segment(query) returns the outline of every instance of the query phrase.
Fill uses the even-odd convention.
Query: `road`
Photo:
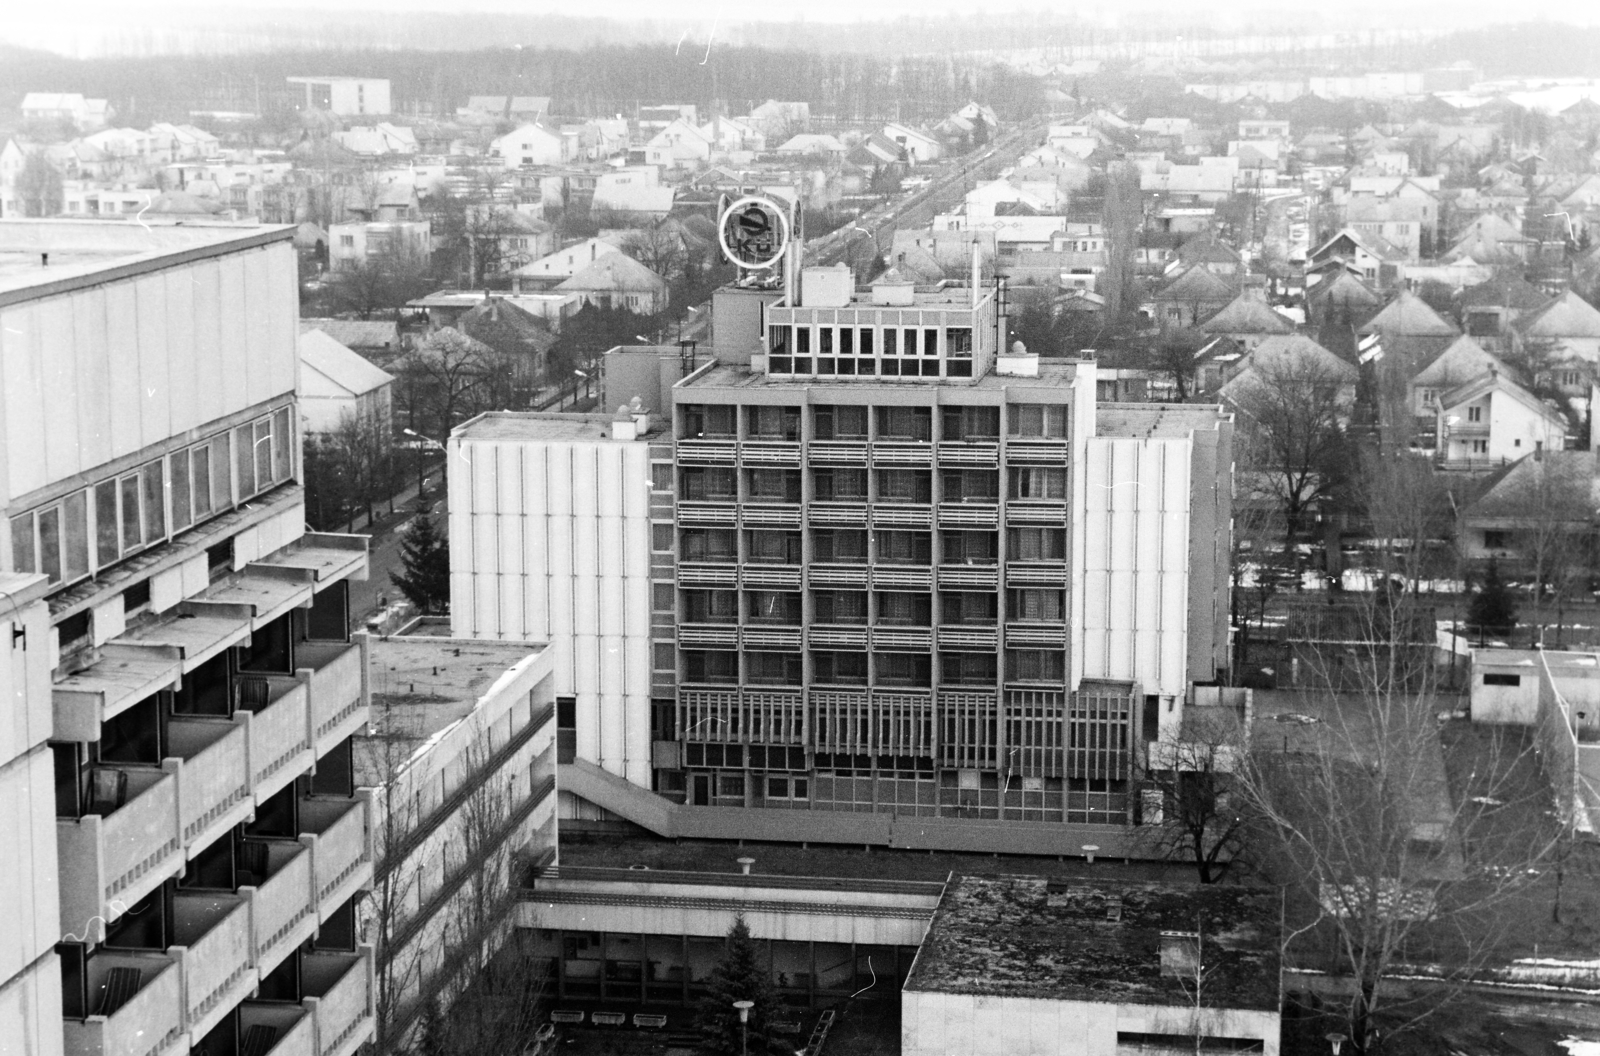
[[[401,568],[401,536],[416,515],[415,488],[396,499],[396,516],[380,519],[369,531],[369,576],[367,580],[350,583],[349,609],[352,629],[364,629],[367,620],[384,604],[401,600],[402,596],[390,578],[390,572]],[[432,480],[433,486],[431,509],[441,535],[447,531],[446,503],[442,487],[442,478],[435,472]]]

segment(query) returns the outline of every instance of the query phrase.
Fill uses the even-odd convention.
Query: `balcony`
[[[1067,510],[1065,501],[1049,500],[1009,500],[1005,508],[1005,517],[1008,524],[1017,525],[1035,525],[1062,526],[1067,523]]]
[[[738,445],[733,438],[725,439],[705,439],[679,440],[676,445],[675,458],[680,465],[732,465],[737,461]]]
[[[1006,581],[1008,586],[1049,586],[1059,587],[1067,585],[1067,569],[1064,562],[1021,562],[1006,564]]]
[[[810,464],[847,465],[864,465],[868,462],[869,444],[864,438],[860,440],[820,440],[811,442],[807,449],[807,457]]]
[[[310,720],[310,690],[305,682],[291,678],[246,675],[235,680],[236,703],[242,709],[235,714],[246,727],[253,796],[258,804],[280,790],[314,762]]]
[[[682,586],[690,587],[699,586],[721,586],[732,587],[738,584],[738,566],[735,558],[730,555],[725,562],[679,562],[676,567],[678,583]]]
[[[88,1014],[82,1019],[66,1019],[63,1029],[65,1051],[73,1056],[124,1056],[128,1054],[160,1053],[177,1044],[183,1033],[182,969],[174,958],[159,953],[141,953],[100,950],[86,960]]]
[[[871,634],[872,648],[882,650],[923,652],[932,651],[932,630],[928,627],[915,627],[883,626],[873,627]]]
[[[872,567],[872,585],[879,589],[899,589],[932,590],[933,570],[925,565],[907,565],[903,566],[880,564]]]
[[[921,442],[905,440],[881,440],[872,444],[871,459],[873,466],[930,466],[933,460],[933,444],[925,441]]]
[[[743,628],[742,639],[745,648],[797,651],[801,650],[802,632],[800,626],[770,626],[748,625]]]
[[[968,589],[991,590],[998,589],[998,568],[992,564],[952,565],[940,565],[937,570],[938,584],[941,589]]]
[[[333,642],[303,642],[297,644],[295,650],[296,677],[309,683],[314,751],[319,758],[346,738],[362,729],[366,722],[366,710],[361,692],[362,658],[359,645]]]
[[[373,967],[371,947],[362,947],[361,952],[353,954],[315,953],[303,957],[301,969],[303,990],[306,995],[302,1003],[313,1019],[317,1056],[349,1056],[375,1034],[373,1011],[369,998],[372,988]]]
[[[678,626],[677,640],[680,648],[736,648],[739,640],[739,629],[737,625],[697,624],[683,623]]]
[[[747,527],[787,527],[798,528],[801,524],[801,508],[798,503],[794,503],[761,499],[751,499],[740,508],[742,523]]]
[[[1006,441],[1006,456],[1008,463],[1015,464],[1023,463],[1060,465],[1066,463],[1068,455],[1068,442],[1064,439],[1036,438],[1022,438],[1012,437]]]
[[[109,813],[56,819],[61,883],[61,914],[66,930],[105,915],[111,901],[132,904],[156,888],[164,880],[183,871],[184,861],[178,823],[178,778],[174,773],[148,767],[125,767],[116,771],[127,776],[124,801]]]
[[[185,1024],[194,1045],[257,985],[249,898],[236,895],[179,891],[173,898],[173,946],[167,951],[180,957],[184,983]]]
[[[371,885],[374,861],[369,800],[362,798],[306,797],[299,800],[301,842],[310,848],[312,855],[312,883],[319,917],[323,919],[358,891]]]
[[[737,523],[738,505],[732,496],[725,499],[705,501],[680,501],[677,505],[677,519],[679,524],[686,527],[701,527],[732,526]]]
[[[800,446],[798,441],[786,441],[779,439],[751,438],[742,443],[740,450],[740,461],[743,466],[767,466],[771,465],[796,466],[800,464]]]
[[[275,1002],[261,1002],[247,1001],[239,1006],[239,1036],[247,1047],[256,1039],[270,1047],[255,1050],[266,1056],[316,1056],[315,1020],[302,1006]]]
[[[998,465],[998,445],[996,441],[979,442],[941,441],[936,448],[940,465],[993,467]]]
[[[178,781],[178,806],[181,841],[186,848],[206,846],[253,812],[255,803],[251,796],[247,724],[214,719],[174,720],[168,725],[168,757],[162,766],[176,774]]]
[[[1058,648],[1066,646],[1066,628],[1064,623],[1007,622],[1005,626],[1006,645],[1014,647],[1030,647]]]
[[[809,523],[814,527],[847,526],[865,526],[867,522],[867,508],[864,500],[848,502],[813,502],[808,508]]]
[[[813,624],[806,631],[808,643],[811,648],[826,649],[845,649],[863,651],[867,650],[868,632],[866,626],[854,625],[821,625]]]
[[[938,627],[938,648],[946,649],[974,651],[981,650],[992,650],[998,647],[997,631],[994,625],[946,625]]]
[[[286,840],[250,840],[245,843],[247,853],[256,859],[251,865],[262,870],[255,885],[240,887],[240,894],[249,893],[253,901],[253,940],[258,964],[265,971],[270,970],[315,932],[317,919],[313,869],[314,855],[309,846]]]
[[[868,580],[868,566],[864,564],[822,563],[812,563],[807,568],[808,585],[814,587],[836,586],[851,587],[866,587]]]
[[[748,563],[741,568],[741,583],[747,587],[799,589],[801,585],[801,567],[797,565],[788,565]]]
[[[938,509],[938,520],[940,527],[960,527],[997,528],[999,521],[999,508],[996,500],[985,499],[980,500],[939,503]]]
[[[871,507],[871,517],[874,527],[918,528],[925,529],[931,528],[933,523],[933,511],[931,505],[888,502],[881,499]]]

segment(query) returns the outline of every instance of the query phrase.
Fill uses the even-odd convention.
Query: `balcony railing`
[[[1009,586],[1064,586],[1067,582],[1067,569],[1064,562],[1016,562],[1007,564],[1005,569],[1006,581]]]
[[[268,1031],[271,1047],[265,1050],[264,1056],[316,1056],[315,1020],[302,1006],[275,1002],[261,1002],[245,1001],[239,1007],[239,1031],[241,1039],[250,1039],[253,1031]]]
[[[737,523],[738,505],[732,497],[726,500],[716,501],[682,501],[677,504],[677,520],[681,525],[693,527],[702,526],[731,526]]]
[[[732,439],[713,440],[709,439],[696,439],[692,440],[678,440],[676,447],[676,461],[680,464],[731,464],[736,461],[738,450],[737,442]]]
[[[872,582],[874,587],[882,589],[902,589],[931,590],[933,577],[932,568],[912,565],[902,566],[880,564],[872,568]]]
[[[932,507],[925,504],[906,504],[879,501],[871,507],[871,518],[874,526],[910,528],[931,528],[933,522]]]
[[[372,880],[374,859],[370,800],[364,797],[354,799],[307,797],[300,800],[301,842],[311,848],[314,894],[320,913],[333,911],[358,890],[368,885]]]
[[[801,523],[801,508],[799,504],[776,500],[752,499],[740,508],[742,523],[746,526],[775,527],[799,527]]]
[[[177,1044],[184,1031],[184,1018],[182,970],[176,959],[162,954],[99,950],[87,959],[87,1016],[64,1021],[64,1051],[75,1056],[121,1056],[132,1053],[160,1053]],[[119,999],[123,1002],[107,1015],[100,1011]]]
[[[679,584],[685,586],[736,586],[738,579],[738,565],[732,561],[725,563],[693,562],[679,562],[676,567],[677,576]]]
[[[747,648],[797,651],[801,648],[802,632],[800,627],[746,626],[742,632],[743,645]]]
[[[937,572],[940,589],[970,589],[993,590],[998,588],[998,568],[994,565],[940,565]]]
[[[1059,464],[1067,461],[1068,447],[1066,439],[1024,438],[1011,437],[1006,441],[1006,458],[1009,463],[1044,463]]]
[[[316,895],[313,884],[313,852],[309,846],[286,840],[247,842],[259,854],[267,872],[256,887],[240,887],[241,893],[250,893],[253,900],[253,938],[258,962],[263,970],[270,970],[314,932],[318,922]]]
[[[800,461],[800,446],[798,442],[752,438],[742,443],[740,449],[741,465],[759,466],[772,465],[798,465]]]
[[[317,1056],[348,1056],[373,1036],[375,1028],[371,999],[373,972],[373,960],[371,947],[364,947],[356,954],[315,953],[306,955],[301,964],[302,983],[306,996],[303,1003],[314,1019]]]
[[[361,692],[362,659],[360,647],[353,643],[299,643],[295,650],[296,676],[309,683],[315,751],[319,757],[364,726],[367,718]]]
[[[1005,626],[1005,638],[1008,646],[1028,647],[1063,647],[1066,643],[1066,629],[1064,623],[1034,623],[1008,622]]]
[[[57,819],[57,837],[61,884],[61,911],[63,921],[85,922],[104,919],[113,900],[130,905],[154,890],[162,881],[181,872],[185,861],[179,829],[178,782],[176,774],[149,767],[125,767],[125,800],[109,814]]]
[[[864,526],[867,522],[867,508],[864,500],[847,502],[813,502],[808,508],[809,523],[814,526]]]
[[[298,774],[307,770],[314,759],[311,734],[310,691],[306,683],[296,679],[244,676],[235,683],[251,710],[238,711],[239,720],[246,724],[253,795],[258,803],[279,791]]]
[[[248,737],[246,723],[200,719],[183,721],[175,720],[169,723],[168,744],[171,755],[162,765],[176,774],[178,781],[180,836],[185,847],[206,845],[250,814],[254,808],[247,757]]]
[[[808,584],[813,587],[835,586],[856,587],[866,587],[868,580],[868,566],[864,564],[814,563],[807,567]]]
[[[997,648],[997,629],[992,625],[947,625],[938,627],[938,644],[941,649],[976,650],[989,650]]]
[[[866,440],[822,440],[810,442],[807,451],[808,461],[813,464],[834,464],[865,465],[868,459],[869,445]]]
[[[807,637],[810,647],[821,649],[847,649],[863,651],[867,649],[868,631],[865,626],[839,625],[818,625],[814,624],[807,629]]]
[[[1031,500],[1012,500],[1007,503],[1005,509],[1005,517],[1008,524],[1019,524],[1061,526],[1066,523],[1066,501],[1048,500]]]
[[[799,589],[801,582],[801,567],[797,565],[765,565],[752,563],[744,565],[741,571],[741,580],[744,586],[753,587]]]
[[[879,626],[872,629],[871,638],[873,648],[902,651],[932,651],[932,629],[927,627],[893,627]]]
[[[205,1035],[255,987],[257,980],[249,896],[180,891],[173,898],[173,946],[167,951],[181,958],[184,984],[185,1027],[195,1039]]]
[[[999,524],[999,509],[996,500],[973,500],[975,501],[945,502],[938,505],[938,520],[941,527],[971,527],[994,528]]]
[[[978,442],[943,441],[938,444],[938,459],[941,464],[968,466],[998,466],[998,445],[996,441]]]
[[[678,626],[678,644],[684,648],[699,648],[703,647],[732,648],[737,647],[739,636],[739,629],[737,625],[695,624],[684,623]]]
[[[933,445],[928,442],[882,440],[872,444],[871,457],[872,465],[899,466],[909,465],[926,466],[932,464],[933,454]]]

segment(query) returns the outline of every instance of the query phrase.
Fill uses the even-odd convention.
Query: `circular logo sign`
[[[790,236],[789,222],[785,210],[768,198],[749,196],[733,202],[722,215],[719,225],[719,241],[725,256],[739,268],[753,270],[770,268],[781,260]]]

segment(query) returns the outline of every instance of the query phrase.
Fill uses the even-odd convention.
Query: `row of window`
[[[290,478],[294,438],[287,407],[266,416],[101,481],[11,519],[12,567],[16,572],[47,574],[51,583],[65,585],[105,569],[123,559],[175,536]]]
[[[908,406],[818,405],[811,408],[814,440],[857,440],[932,441],[936,412],[940,429],[938,439],[945,441],[994,441],[1001,435],[999,406],[926,407]],[[776,405],[687,404],[679,406],[680,439],[732,439],[740,437],[740,417],[744,423],[743,439],[799,442],[802,429],[802,408]],[[1006,435],[1021,438],[1065,438],[1067,434],[1067,407],[1063,404],[1009,404],[1006,409]]]
[[[930,654],[877,652],[870,654],[853,651],[812,651],[812,684],[871,685],[883,687],[931,688],[934,659]],[[805,657],[799,653],[766,651],[700,650],[682,650],[684,681],[691,683],[802,686]],[[1065,653],[1061,650],[1009,649],[1004,651],[1006,680],[1060,682],[1065,678]],[[943,685],[991,685],[997,680],[998,660],[994,653],[939,653],[939,682]]]
[[[687,562],[779,564],[798,565],[805,561],[804,537],[800,531],[765,529],[689,528],[682,529],[678,557]],[[864,564],[871,562],[924,565],[934,564],[934,532],[892,529],[850,529],[812,529],[810,561],[821,563]],[[1000,561],[1000,533],[994,530],[940,530],[939,564],[995,565]],[[1066,529],[1046,527],[1018,527],[1006,529],[1006,561],[1063,561],[1066,556]],[[653,541],[658,550],[670,550],[670,527],[662,525],[663,530]],[[741,534],[745,548],[740,554]]]
[[[796,591],[754,590],[683,589],[681,617],[689,623],[759,623],[795,625],[802,623],[802,595]],[[934,603],[929,594],[897,591],[812,590],[813,622],[825,624],[866,625],[874,617],[879,624],[929,626]],[[1045,588],[1015,588],[1005,591],[1007,620],[1021,621],[1064,622],[1066,608],[1065,591]],[[980,592],[941,592],[938,596],[941,624],[995,625],[999,612],[999,594]]]
[[[970,357],[973,350],[973,330],[970,326],[941,328],[907,327],[799,326],[775,325],[768,328],[768,353],[774,356],[863,357],[915,357],[934,358],[944,355],[955,357]]]
[[[798,469],[761,468],[740,470],[724,466],[690,466],[680,469],[679,497],[686,501],[738,501],[794,504],[804,500],[804,474]],[[810,470],[813,501],[886,502],[926,504],[933,501],[934,472],[928,469],[831,467]],[[1005,497],[1010,500],[1062,500],[1067,497],[1067,470],[1063,467],[1012,466],[1005,471]],[[938,471],[941,502],[996,502],[1000,497],[1001,471],[984,469]]]

